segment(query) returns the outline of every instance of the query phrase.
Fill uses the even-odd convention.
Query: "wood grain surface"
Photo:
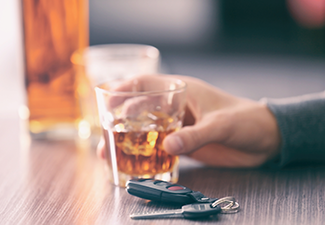
[[[129,224],[230,224],[236,225],[249,224],[263,224],[268,225],[275,224],[324,224],[325,218],[324,213],[325,205],[324,201],[325,167],[321,165],[289,168],[281,170],[263,170],[259,169],[243,170],[235,170],[207,168],[192,160],[182,157],[179,183],[210,197],[221,197],[230,195],[236,197],[241,206],[241,211],[236,214],[221,215],[203,220],[186,220],[181,218],[152,220],[131,220],[128,215],[135,212],[141,212],[170,209],[176,207],[143,200],[127,194],[123,188],[115,187],[108,182],[104,168],[104,163],[97,158],[93,150],[70,141],[32,141],[28,146],[28,141],[22,134],[22,124],[15,113],[0,116],[1,131],[0,140],[0,224]]]

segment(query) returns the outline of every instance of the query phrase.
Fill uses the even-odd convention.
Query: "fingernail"
[[[176,136],[172,136],[166,137],[166,149],[169,153],[174,154],[178,154],[182,153],[183,147],[184,147],[183,142],[180,137]]]

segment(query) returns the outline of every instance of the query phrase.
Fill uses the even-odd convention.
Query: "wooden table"
[[[19,12],[16,1],[7,1],[3,6],[0,15],[4,15],[6,19],[0,20],[1,31],[0,44],[0,99],[1,105],[0,118],[0,225],[33,224],[129,224],[221,224],[233,225],[250,224],[278,225],[295,224],[325,224],[324,201],[325,167],[320,165],[290,168],[276,171],[266,170],[231,170],[208,168],[186,158],[181,158],[180,178],[179,183],[210,197],[221,197],[229,195],[236,197],[241,206],[240,213],[229,215],[220,215],[210,220],[191,221],[182,219],[145,220],[135,221],[129,218],[130,213],[172,208],[173,207],[145,201],[129,195],[121,188],[115,187],[108,182],[104,169],[104,165],[91,150],[77,146],[73,141],[57,142],[34,141],[29,144],[22,131],[23,124],[18,118],[18,113],[14,110],[17,104],[17,96],[18,86],[23,87],[22,81],[21,36]],[[245,56],[240,58],[191,56],[187,54],[176,57],[167,56],[167,63],[171,73],[183,74],[197,76],[231,93],[256,99],[266,96],[273,97],[282,97],[324,90],[324,60],[319,61],[284,60],[278,57],[249,59]]]
[[[28,146],[28,141],[21,132],[23,126],[17,115],[13,113],[0,116],[1,129],[0,142],[0,224],[146,224],[228,224],[238,225],[243,224],[324,224],[325,196],[324,192],[325,178],[325,167],[320,165],[290,168],[283,170],[260,170],[256,169],[238,170],[207,168],[185,157],[181,157],[180,178],[179,183],[195,190],[200,191],[207,196],[212,197],[235,196],[241,206],[241,211],[236,214],[220,215],[207,220],[201,220],[193,221],[181,219],[140,220],[136,221],[129,218],[129,213],[169,209],[173,206],[146,201],[129,195],[123,188],[115,187],[108,182],[104,168],[104,163],[97,158],[93,150],[77,146],[73,141],[32,141]]]

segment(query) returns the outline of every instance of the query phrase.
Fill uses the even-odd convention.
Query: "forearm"
[[[281,151],[278,165],[283,166],[293,162],[312,161],[325,161],[325,92],[324,92],[283,99],[263,99],[276,118],[281,134],[282,141],[281,146]]]

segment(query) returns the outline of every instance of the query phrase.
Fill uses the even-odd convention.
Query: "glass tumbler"
[[[125,186],[126,182],[131,179],[148,178],[159,179],[176,183],[178,179],[178,172],[179,160],[178,156],[168,154],[164,149],[163,144],[164,138],[169,134],[178,130],[182,127],[183,119],[185,111],[186,95],[186,84],[182,81],[171,76],[147,75],[142,75],[126,80],[124,79],[111,81],[100,85],[95,88],[97,100],[98,110],[105,141],[105,148],[110,181],[114,184],[120,186]]]
[[[24,56],[25,66],[25,82],[27,97],[27,106],[29,110],[29,130],[34,137],[41,138],[74,138],[77,124],[80,120],[81,114],[79,104],[79,100],[76,94],[77,90],[77,81],[70,58],[74,51],[88,46],[88,0],[75,0],[71,1],[59,0],[52,1],[44,0],[21,0],[22,8]]]
[[[88,139],[89,137],[96,143],[102,134],[98,115],[94,87],[105,82],[116,79],[133,77],[140,74],[155,74],[159,73],[160,63],[160,53],[158,49],[150,45],[134,44],[105,44],[103,45],[95,45],[75,51],[71,58],[78,81],[78,97],[80,102],[81,118],[79,125],[79,137],[83,139]]]

